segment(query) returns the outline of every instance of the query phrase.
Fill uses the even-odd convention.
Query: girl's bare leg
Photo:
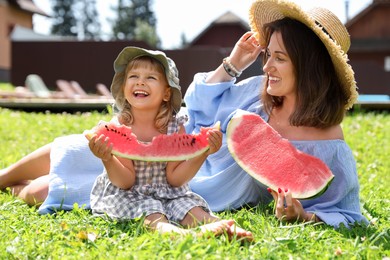
[[[154,213],[154,214],[149,215],[145,218],[144,222],[145,226],[154,231],[155,230],[157,230],[161,232],[162,233],[168,232],[168,230],[164,230],[164,232],[162,232],[158,229],[162,222],[168,225],[171,225],[166,217],[162,214],[158,213]]]
[[[181,222],[180,224],[185,227],[190,228],[198,227],[201,224],[206,223],[210,223],[215,222],[220,220],[217,216],[213,216],[204,210],[200,207],[194,207],[189,211]]]
[[[41,147],[29,154],[24,157],[15,163],[4,169],[0,169],[0,190],[15,185],[26,185],[28,182],[27,181],[36,179],[41,176],[49,174],[50,166],[50,157],[51,143]]]

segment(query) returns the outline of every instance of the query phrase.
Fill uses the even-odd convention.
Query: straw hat
[[[168,83],[171,88],[171,98],[172,106],[175,112],[178,113],[181,107],[182,99],[181,88],[179,84],[178,71],[175,64],[173,60],[167,57],[164,52],[159,51],[147,50],[142,48],[136,47],[126,47],[120,52],[118,56],[114,62],[114,68],[115,74],[111,86],[111,91],[113,96],[116,101],[116,105],[120,110],[124,107],[120,107],[124,98],[121,88],[124,80],[124,72],[129,62],[137,58],[144,56],[152,57],[158,61],[163,65]]]
[[[330,55],[337,74],[348,97],[348,101],[345,106],[345,110],[351,108],[355,102],[358,96],[356,84],[352,67],[348,64],[348,60],[347,52],[350,46],[350,37],[345,27],[335,14],[324,8],[317,7],[305,12],[296,4],[288,1],[280,0],[257,0],[252,3],[249,13],[249,22],[253,31],[257,33],[258,40],[261,46],[266,46],[263,28],[264,24],[287,17],[300,21],[311,29],[321,40],[327,49]]]

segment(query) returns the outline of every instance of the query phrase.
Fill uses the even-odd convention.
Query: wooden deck
[[[106,111],[108,106],[110,106],[114,103],[114,99],[101,96],[95,96],[97,97],[79,98],[48,98],[28,97],[30,98],[22,97],[14,97],[0,98],[0,107],[4,108],[27,111],[41,111],[64,112],[68,112],[101,111]],[[378,110],[390,110],[390,100],[370,101],[361,100],[354,104],[353,109]]]
[[[112,105],[114,103],[114,99],[107,98],[103,97],[91,98],[71,98],[73,99],[65,98],[43,98],[33,97],[31,98],[4,98],[0,99],[0,107],[19,110],[30,111],[45,111],[62,112],[93,111],[95,110],[100,111],[107,110],[107,107]]]
[[[358,100],[354,106],[354,108],[358,108],[359,107],[363,109],[372,110],[390,110],[390,96],[386,94],[374,94],[372,95],[360,94],[358,98]]]

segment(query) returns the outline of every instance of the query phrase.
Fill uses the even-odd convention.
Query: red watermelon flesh
[[[169,135],[162,134],[154,137],[152,141],[148,143],[142,143],[137,140],[137,136],[133,133],[131,128],[123,125],[118,126],[117,124],[105,122],[101,122],[99,125],[91,130],[85,130],[84,134],[89,141],[95,133],[99,136],[103,134],[108,137],[111,143],[113,143],[113,149],[112,153],[118,156],[135,160],[154,161],[177,161],[186,160],[197,156],[203,153],[209,149],[207,137],[208,128],[202,128],[200,134],[180,134],[176,133]]]
[[[275,130],[258,115],[241,110],[239,110],[233,117],[229,123],[227,130],[227,143],[230,152],[238,164],[248,173],[260,182],[274,190],[283,189],[289,189],[293,198],[302,199],[318,196],[324,192],[334,177],[331,171],[324,162],[318,158],[302,152],[295,148],[288,140],[281,137],[279,133]]]

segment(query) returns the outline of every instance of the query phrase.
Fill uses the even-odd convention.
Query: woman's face
[[[267,60],[263,68],[264,72],[268,75],[267,93],[273,96],[284,97],[295,97],[296,85],[296,81],[293,64],[287,52],[282,39],[282,36],[280,32],[274,32],[271,37],[268,47],[266,50]]]

